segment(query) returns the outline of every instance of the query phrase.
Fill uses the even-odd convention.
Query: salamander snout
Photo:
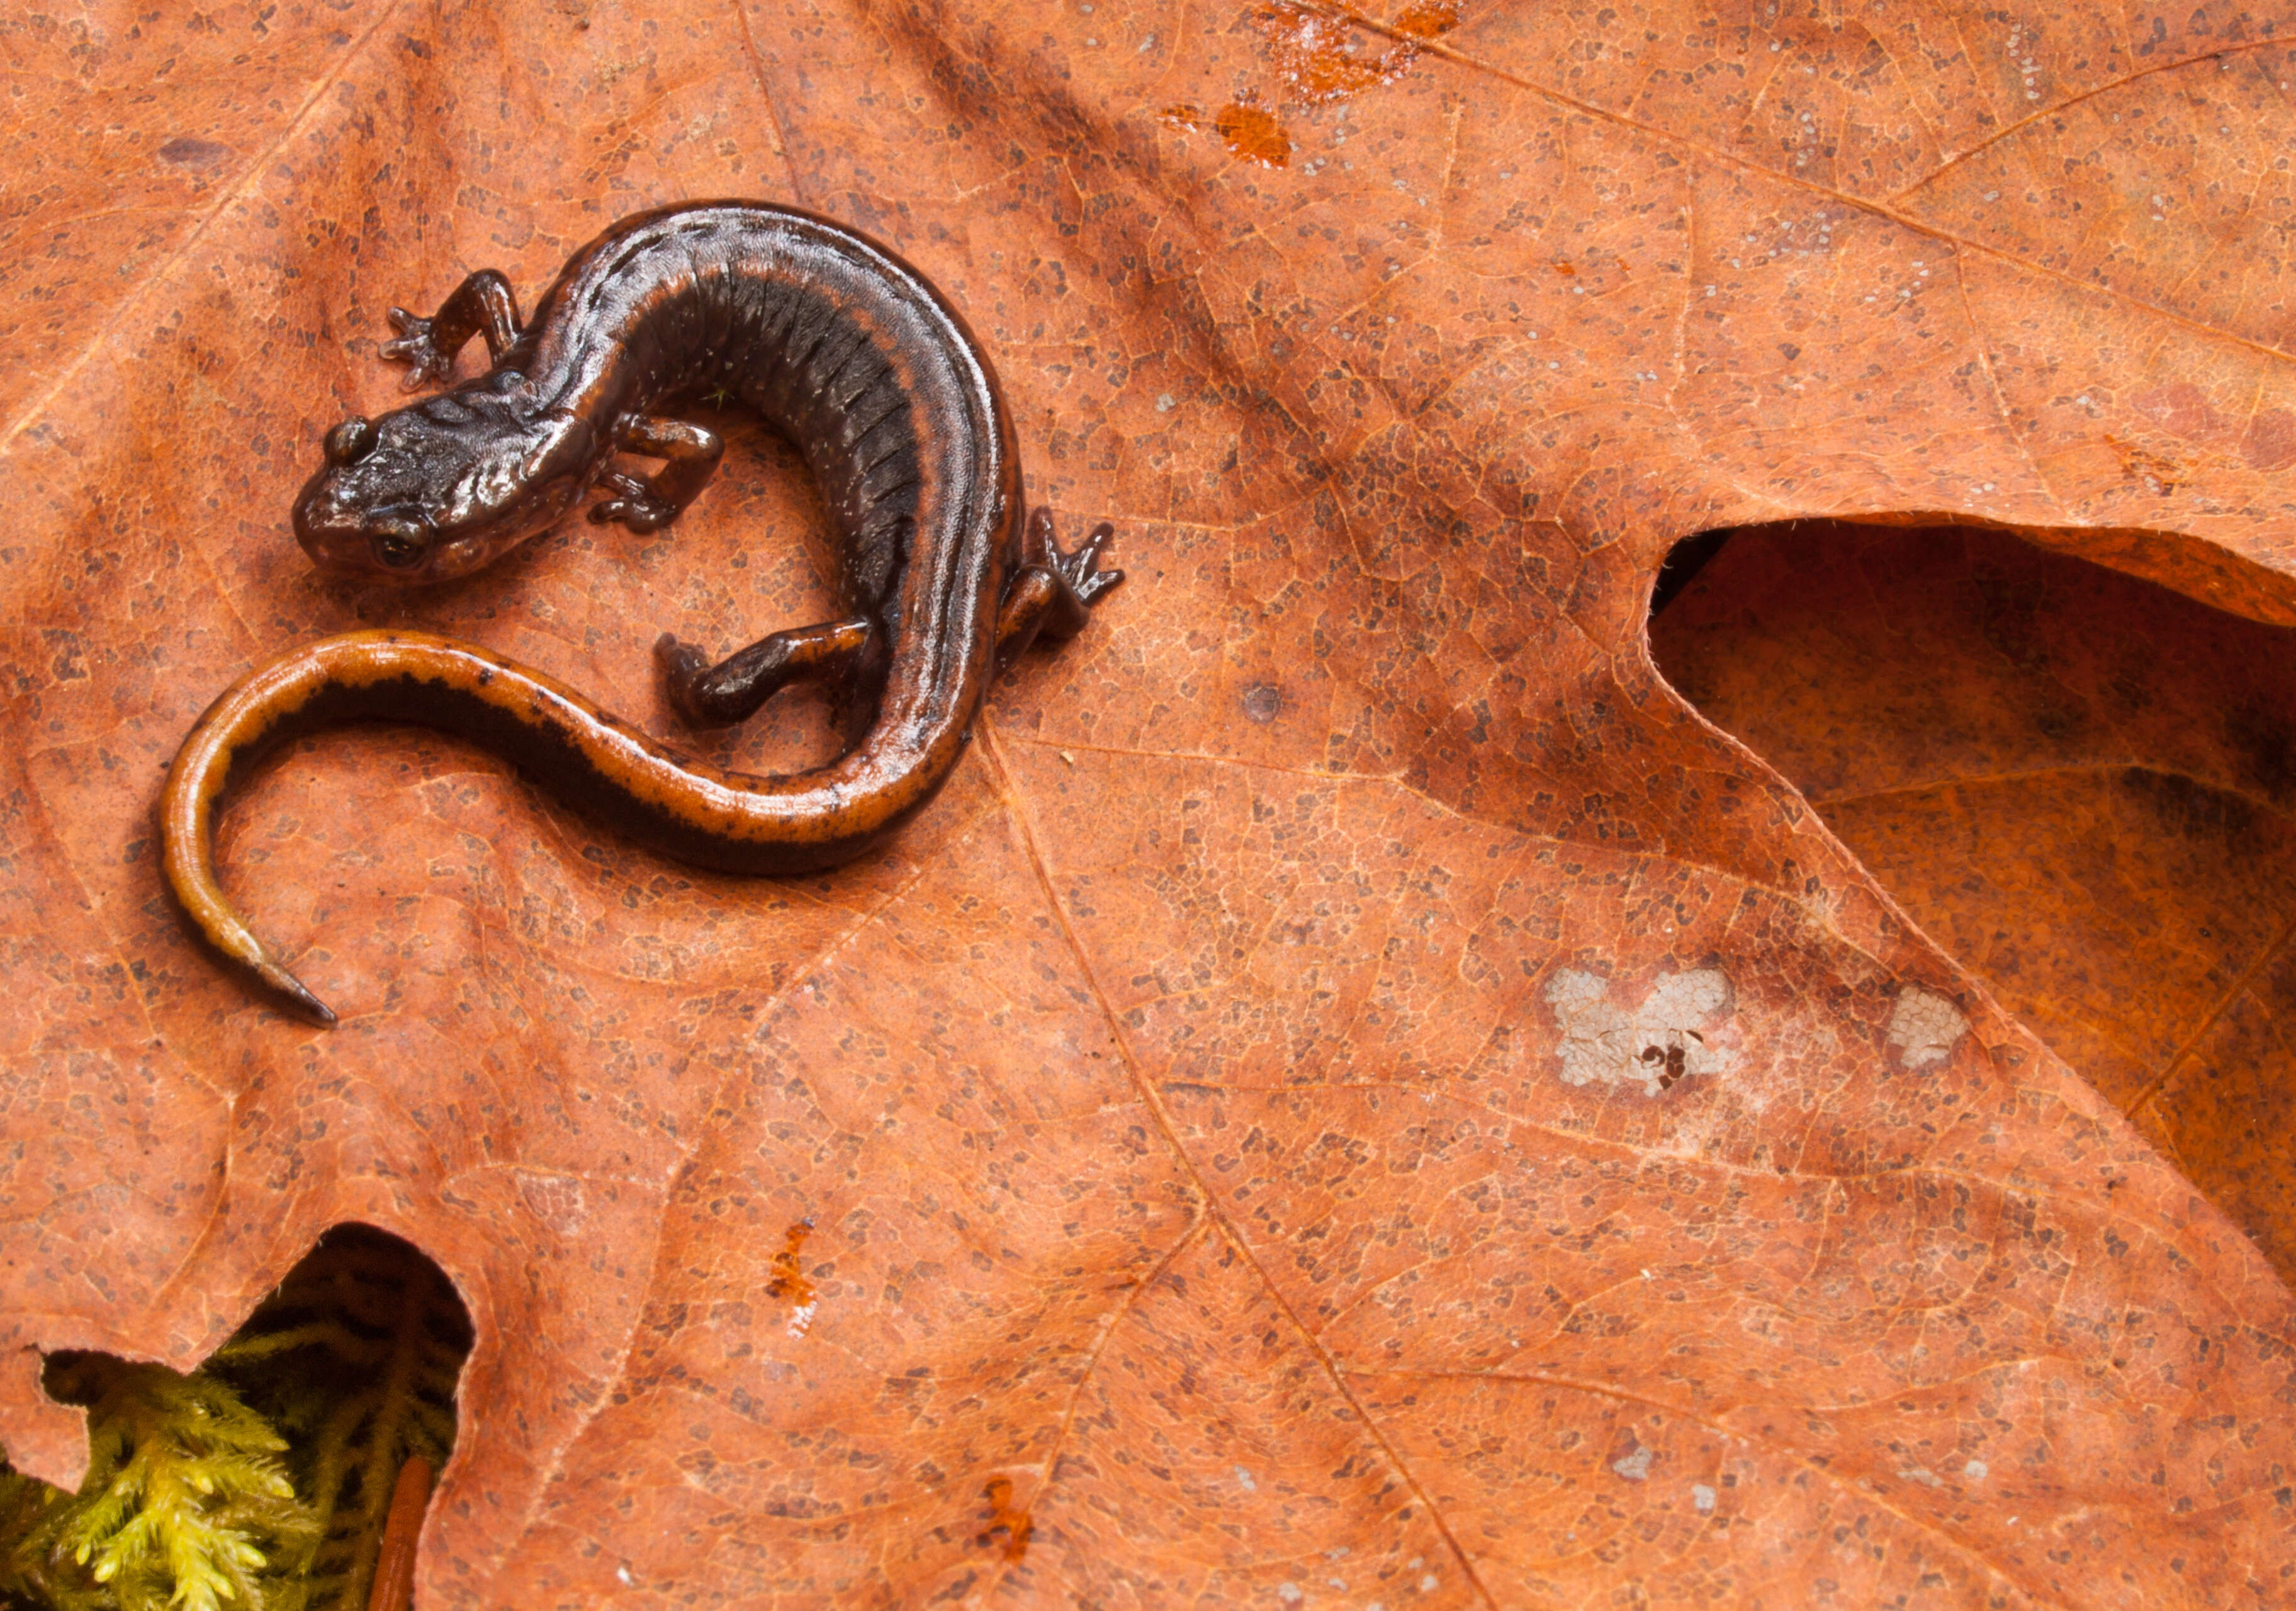
[[[297,540],[323,569],[406,582],[436,580],[468,569],[478,555],[463,553],[443,526],[456,512],[439,494],[468,481],[472,459],[469,444],[402,411],[376,419],[353,415],[324,433],[322,463],[297,497],[291,515]]]
[[[406,581],[421,579],[429,568],[437,545],[435,535],[418,505],[396,498],[378,507],[357,482],[351,466],[337,461],[337,442],[347,430],[340,426],[328,439],[328,464],[313,477],[293,505],[292,519],[297,541],[317,564],[331,571],[383,575]]]
[[[295,501],[292,519],[297,540],[316,563],[327,571],[401,583],[436,582],[468,574],[553,524],[578,500],[588,483],[595,439],[589,425],[564,411],[529,416],[520,399],[486,388],[464,388],[373,417],[346,418],[324,432],[322,461]]]
[[[422,571],[431,555],[434,534],[418,509],[373,506],[373,489],[360,488],[350,470],[374,454],[381,437],[374,421],[355,415],[328,431],[324,442],[325,466],[309,483],[294,508],[297,538],[315,560],[335,568],[374,568],[402,577]]]

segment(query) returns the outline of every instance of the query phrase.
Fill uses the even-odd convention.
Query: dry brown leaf
[[[1669,679],[1709,715],[1779,767],[1913,916],[2251,1232],[2285,1278],[2296,1271],[2296,1149],[2290,1146],[2296,1085],[2284,1026],[2296,1013],[2290,941],[2295,936],[2296,631],[2227,616],[2145,582],[2032,548],[1998,532],[1876,530],[1815,524],[1736,535],[1652,625],[1653,653]]]
[[[1791,786],[1676,697],[1644,648],[1648,582],[1674,540],[1721,524],[1926,511],[2004,523],[2266,620],[2294,619],[2284,555],[2296,411],[2284,357],[2292,24],[2277,13],[2101,6],[1414,8],[1383,25],[1307,7],[747,5],[646,16],[582,0],[527,9],[265,4],[193,12],[98,10],[4,21],[10,103],[0,278],[8,727],[0,801],[4,1308],[0,1438],[19,1464],[68,1477],[78,1423],[37,1394],[36,1345],[199,1359],[330,1223],[362,1218],[414,1239],[454,1276],[480,1335],[416,1577],[423,1604],[991,1603],[2000,1605],[2289,1603],[2295,1548],[2289,1291],[2231,1221],[1900,912]],[[578,524],[482,579],[414,596],[320,580],[287,538],[286,505],[337,417],[390,401],[382,313],[494,265],[530,293],[585,237],[639,205],[723,193],[799,201],[882,235],[937,278],[993,350],[1017,411],[1032,494],[1075,529],[1110,517],[1130,579],[1081,640],[1009,676],[960,777],[886,855],[828,877],[771,884],[699,875],[609,839],[471,748],[397,728],[308,743],[240,795],[222,858],[255,923],[349,1022],[324,1035],[243,999],[186,943],[160,895],[147,823],[161,767],[202,704],[252,663],[315,633],[396,621],[480,639],[667,731],[644,651],[663,627],[724,646],[820,612],[818,520],[789,452],[757,437],[674,535],[636,542]],[[769,715],[726,752],[783,764],[823,741],[817,709]]]

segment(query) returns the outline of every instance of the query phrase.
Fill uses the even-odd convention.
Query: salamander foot
[[[1100,570],[1099,556],[1116,529],[1105,521],[1092,530],[1074,554],[1063,554],[1047,526],[1046,563],[1066,581],[1080,604],[1087,607],[1124,579],[1125,572],[1119,569]]]
[[[690,727],[716,727],[723,721],[708,713],[698,697],[699,682],[713,663],[700,647],[680,642],[674,635],[665,632],[655,642],[654,655],[665,696],[681,720]]]
[[[402,384],[404,390],[413,390],[432,382],[445,379],[451,373],[455,355],[435,344],[434,320],[412,314],[404,308],[391,307],[387,314],[393,327],[403,333],[381,343],[378,351],[386,359],[407,363],[409,370]]]
[[[600,524],[619,522],[634,533],[645,536],[673,522],[679,511],[676,505],[654,494],[642,478],[614,471],[602,477],[600,484],[616,495],[590,507],[588,520]]]

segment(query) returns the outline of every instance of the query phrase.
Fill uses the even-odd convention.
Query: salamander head
[[[292,512],[296,538],[316,563],[325,569],[413,582],[439,581],[472,572],[555,523],[581,497],[596,458],[594,432],[563,411],[533,412],[521,375],[496,371],[478,381],[370,420],[354,417],[334,427],[325,437],[325,462],[299,494]]]

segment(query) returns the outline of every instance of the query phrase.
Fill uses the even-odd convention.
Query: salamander
[[[411,721],[466,736],[511,760],[570,802],[669,857],[715,870],[780,875],[835,867],[876,846],[936,793],[955,767],[992,675],[1037,638],[1073,636],[1122,573],[1098,563],[1112,527],[1098,525],[1072,555],[1058,547],[1047,512],[1026,509],[1013,422],[988,359],[957,312],[914,267],[862,234],[803,211],[750,201],[670,206],[620,219],[572,257],[527,321],[500,272],[472,273],[427,319],[394,308],[384,356],[407,364],[409,389],[448,376],[457,351],[479,335],[492,361],[485,373],[379,417],[345,419],[324,436],[324,460],[293,505],[294,535],[322,569],[413,583],[467,575],[560,521],[598,488],[588,518],[646,534],[674,522],[718,464],[720,439],[675,409],[698,398],[740,398],[795,443],[823,492],[840,551],[838,619],[773,634],[718,662],[666,632],[654,649],[668,704],[690,725],[740,722],[780,688],[808,681],[826,685],[845,748],[828,764],[783,777],[736,774],[683,758],[550,677],[472,645],[414,631],[353,631],[293,650],[251,672],[208,709],[176,758],[159,804],[165,876],[196,933],[244,979],[321,1024],[335,1015],[250,935],[216,879],[210,820],[230,777],[262,752],[315,726],[362,718]],[[645,477],[613,467],[617,451],[663,461]]]

